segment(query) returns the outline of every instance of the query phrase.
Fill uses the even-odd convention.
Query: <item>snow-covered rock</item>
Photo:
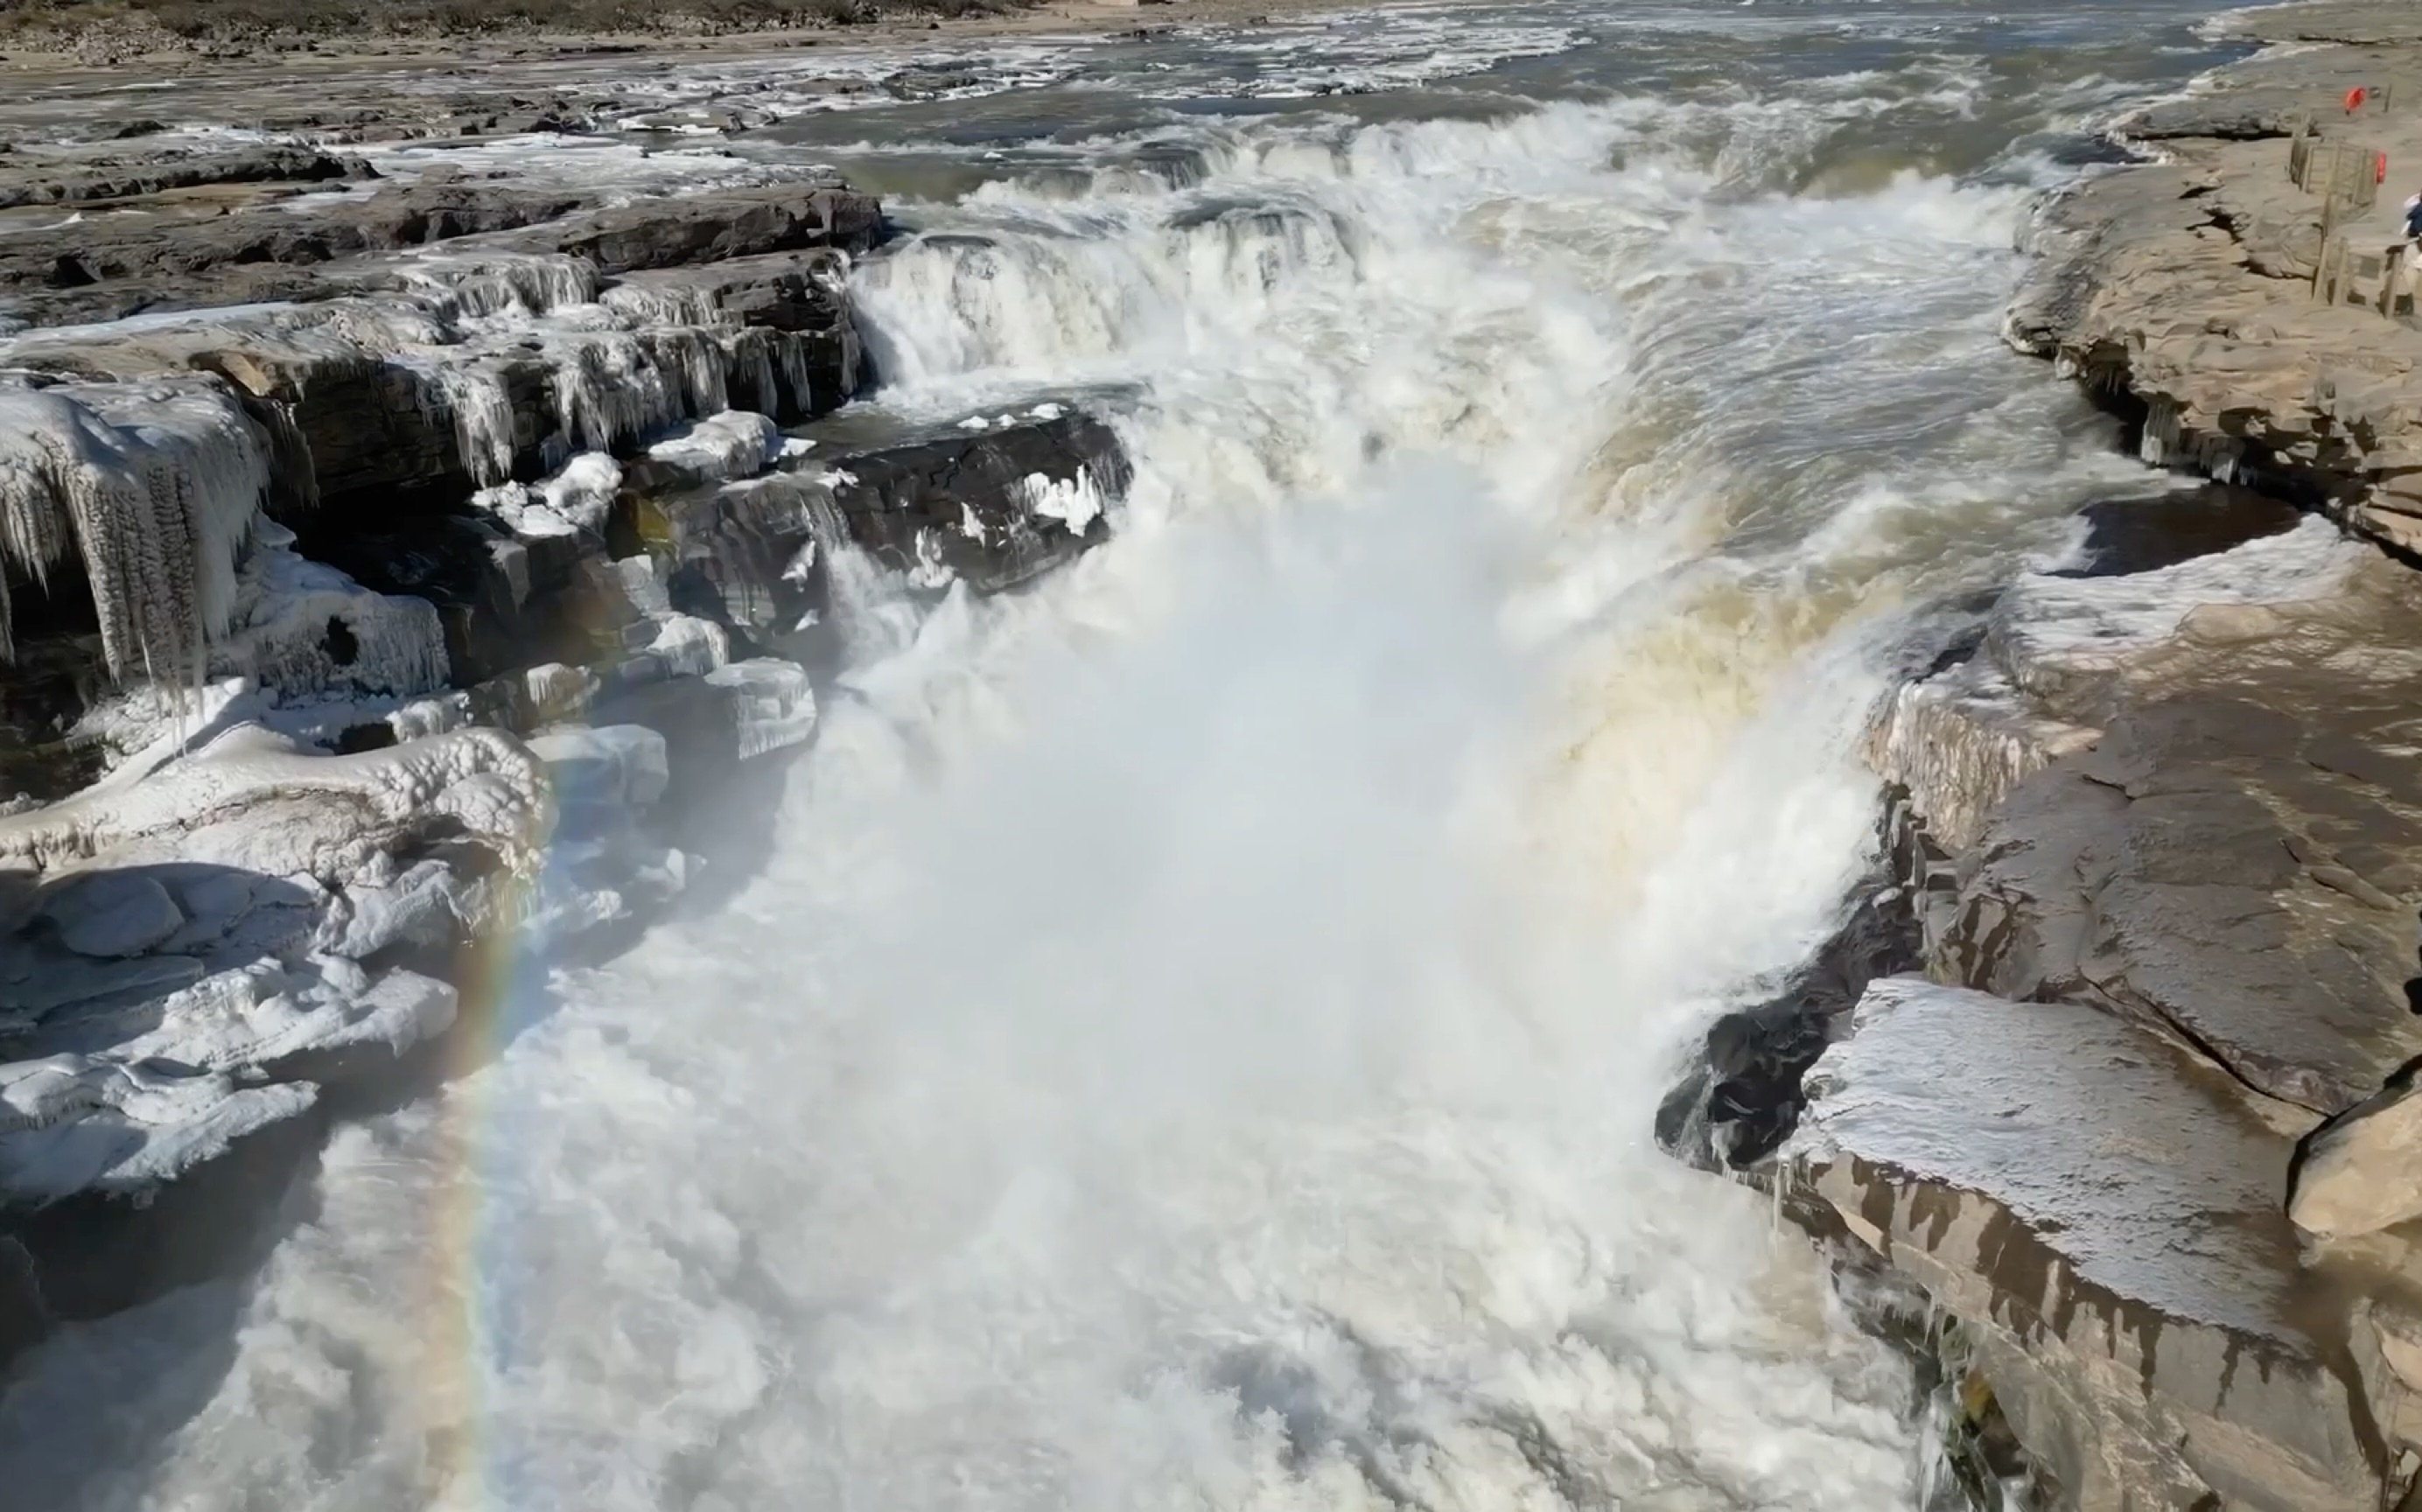
[[[614,725],[598,728],[565,726],[543,732],[528,740],[528,748],[546,766],[559,806],[585,805],[639,809],[651,808],[662,798],[670,778],[666,741],[660,732],[637,725]]]
[[[722,625],[682,613],[668,613],[658,624],[656,634],[646,649],[659,660],[668,676],[705,676],[730,661],[730,637]]]
[[[0,874],[33,903],[9,909],[0,952],[0,1202],[50,1200],[79,1190],[134,1193],[215,1156],[250,1132],[314,1106],[313,1079],[386,1062],[452,1024],[458,1009],[453,986],[384,960],[396,947],[446,946],[510,921],[490,872],[534,874],[553,809],[541,760],[503,732],[477,728],[356,755],[309,755],[258,725],[239,725],[185,752],[131,764],[71,800],[0,820]],[[467,842],[493,858],[467,876],[456,868]]]
[[[708,684],[731,690],[734,700],[739,756],[743,761],[807,742],[813,731],[818,712],[809,674],[795,664],[767,657],[731,663],[706,675]]]
[[[692,482],[716,481],[751,476],[770,466],[784,454],[784,442],[778,424],[766,415],[730,409],[674,428],[646,449],[649,460]]]
[[[64,947],[81,955],[107,958],[139,955],[177,934],[187,922],[184,915],[159,882],[139,874],[106,872],[90,874],[71,874],[45,892],[38,916],[52,926]]]
[[[559,517],[584,529],[600,529],[622,482],[621,467],[609,454],[594,451],[577,455],[538,487],[547,508]]]
[[[339,756],[308,755],[258,726],[242,726],[218,736],[197,754],[131,780],[103,784],[51,807],[0,819],[0,864],[48,869],[93,863],[99,858],[207,861],[274,876],[302,874],[340,881],[350,878],[408,833],[441,817],[512,851],[527,846],[543,827],[547,799],[543,775],[527,748],[500,731],[469,729],[380,750]]]
[[[237,603],[224,637],[210,652],[212,676],[244,676],[272,697],[307,699],[385,696],[411,698],[432,694],[446,687],[450,673],[443,629],[435,607],[422,599],[379,593],[362,587],[343,573],[296,554],[291,532],[265,518],[256,528],[256,543],[238,576]]]
[[[85,1191],[136,1194],[178,1176],[255,1131],[307,1111],[317,1100],[319,1090],[308,1084],[242,1086],[228,1076],[74,1057],[56,1057],[0,1065],[0,1190],[22,1202],[43,1203]]]

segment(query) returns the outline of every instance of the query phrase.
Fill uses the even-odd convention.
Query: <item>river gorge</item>
[[[5,108],[9,169],[60,176],[120,149],[329,154],[329,178],[197,225],[369,224],[386,196],[446,196],[465,234],[364,232],[327,256],[101,265],[150,224],[38,198],[0,211],[0,260],[25,250],[0,424],[114,427],[117,454],[218,458],[73,509],[115,691],[78,693],[79,766],[1,822],[0,851],[53,880],[93,858],[158,869],[164,929],[126,948],[86,904],[39,904],[24,947],[125,964],[189,948],[203,860],[292,884],[310,945],[262,943],[324,1034],[308,1045],[150,1006],[118,1067],[132,976],[0,1008],[36,1078],[222,1073],[189,1118],[102,1091],[0,1118],[18,1194],[74,1219],[23,1241],[37,1284],[116,1222],[173,1245],[118,1208],[275,1140],[316,1085],[308,1134],[218,1199],[247,1215],[223,1263],[45,1307],[0,1395],[0,1481],[24,1508],[1952,1508],[1986,1492],[1946,1458],[1941,1368],[1875,1324],[1872,1287],[1777,1217],[1790,1182],[1734,1183],[1659,1149],[1657,1115],[1719,1016],[1775,999],[1863,906],[1906,909],[1875,731],[1911,681],[1959,666],[2019,594],[2087,638],[2361,567],[2330,526],[2247,507],[2257,590],[2194,575],[2241,553],[2097,566],[2113,518],[2176,518],[2204,484],[2143,465],[2133,419],[2004,339],[2042,196],[2125,159],[2111,121],[2247,53],[2193,3],[1536,1],[959,38],[668,59],[574,56],[434,77],[396,67],[151,90],[70,75]],[[262,805],[232,850],[168,833],[232,792],[291,795],[324,771],[376,795],[423,748],[404,807],[449,827],[274,868],[244,858],[314,823]],[[336,107],[479,89],[545,101],[545,126],[383,133]],[[90,531],[166,487],[200,564],[111,575]],[[396,919],[441,884],[458,920],[485,867],[525,881],[448,960]],[[11,528],[22,668],[85,632]],[[138,1180],[79,1170],[64,1131],[93,1108],[141,1125]],[[1899,1072],[1992,1097],[1992,1059],[1911,1033]],[[2002,787],[1951,837],[1949,779],[1914,758],[1885,771],[1957,853]],[[537,606],[595,579],[630,607],[573,638]],[[367,1045],[386,1059],[435,1046],[408,1088],[339,1095]],[[687,771],[688,721],[711,703],[727,750]],[[462,549],[511,602],[448,598]],[[2348,1475],[2381,1478],[2394,1456],[2350,1429]],[[691,828],[626,829],[670,785]],[[690,197],[696,235],[641,220]],[[446,980],[406,1014],[382,984]],[[299,652],[274,606],[308,591]],[[61,1027],[88,1000],[119,1039]],[[2128,610],[2074,606],[2124,580]]]

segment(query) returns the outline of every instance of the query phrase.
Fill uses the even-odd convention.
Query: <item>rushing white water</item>
[[[773,860],[720,912],[660,928],[618,962],[519,987],[524,1032],[437,1102],[340,1130],[296,1228],[253,1284],[198,1288],[52,1341],[0,1402],[0,1456],[35,1504],[107,1508],[873,1508],[1895,1507],[1917,1502],[1922,1460],[1906,1367],[1839,1317],[1816,1256],[1747,1192],[1672,1166],[1648,1144],[1649,1112],[1690,1031],[1806,953],[1862,869],[1875,795],[1848,753],[1913,612],[2060,540],[2057,516],[2130,468],[2060,391],[1993,339],[2022,191],[1906,171],[1793,195],[1859,90],[1836,79],[1785,100],[1570,102],[1471,119],[1186,121],[1083,143],[950,202],[893,207],[927,233],[863,267],[858,291],[892,406],[935,413],[1021,395],[1107,395],[1137,471],[1112,542],[1029,594],[908,614],[852,669],[783,800]]]

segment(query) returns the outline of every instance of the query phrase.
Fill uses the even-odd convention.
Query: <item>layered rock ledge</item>
[[[1721,1020],[1659,1123],[1670,1149],[1763,1184],[1852,1268],[1881,1270],[1926,1299],[1916,1331],[1948,1375],[1946,1440],[1973,1500],[1998,1507],[2322,1509],[2422,1506],[2422,342],[2388,250],[2398,204],[2422,169],[2422,27],[2411,6],[2333,4],[2252,12],[2231,21],[2254,42],[2283,42],[2116,126],[2146,161],[2095,174],[2045,207],[2007,333],[2120,413],[2147,465],[2216,481],[2093,509],[2086,550],[2067,569],[2024,575],[1877,712],[1865,753],[1889,792],[1882,874],[1828,959],[1769,1002]],[[2290,150],[2390,176],[2330,205],[2288,178]]]
[[[345,157],[334,138],[291,147],[71,145],[0,165],[0,215],[107,208],[102,221],[0,235],[0,1359],[46,1331],[241,1262],[329,1119],[417,1095],[495,1036],[508,979],[571,953],[610,950],[720,861],[696,822],[805,744],[860,619],[1022,585],[1105,539],[1128,467],[1104,419],[1059,402],[914,422],[870,409],[850,273],[887,235],[879,204],[822,169],[767,166],[751,181],[587,192]]]

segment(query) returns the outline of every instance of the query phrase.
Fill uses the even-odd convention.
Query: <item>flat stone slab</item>
[[[1988,1371],[2014,1425],[2080,1506],[2184,1505],[2211,1491],[2232,1505],[2275,1508],[2365,1505],[2381,1474],[2341,1374],[2345,1308],[2323,1279],[2304,1269],[2282,1204],[2301,1122],[2258,1104],[2211,1064],[2123,1020],[2077,1004],[2020,1003],[1903,976],[1871,984],[1855,1013],[1851,1036],[1828,1050],[1810,1079],[1813,1100],[1786,1158],[1791,1184],[1822,1198],[1858,1236],[1958,1316],[1988,1333]]]

